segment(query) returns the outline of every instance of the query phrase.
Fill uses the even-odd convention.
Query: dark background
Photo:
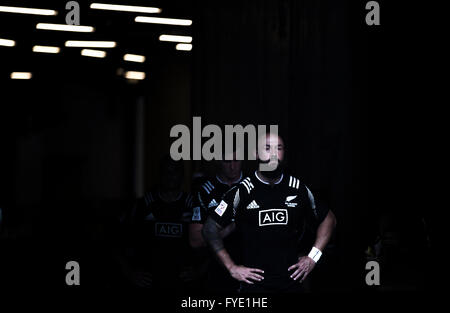
[[[421,98],[414,75],[421,66],[411,53],[413,43],[424,38],[419,27],[398,21],[410,13],[407,7],[381,0],[381,26],[366,26],[365,1],[286,0],[234,1],[156,1],[126,1],[130,4],[160,7],[164,10],[159,16],[193,19],[192,27],[169,26],[134,23],[136,14],[89,10],[89,2],[81,1],[81,25],[96,26],[96,33],[84,34],[35,30],[36,22],[64,23],[64,2],[2,1],[2,5],[9,5],[57,9],[61,13],[55,17],[0,13],[0,38],[16,39],[16,47],[0,47],[1,123],[2,130],[0,206],[4,216],[2,243],[2,285],[30,288],[42,283],[50,287],[64,287],[65,263],[70,260],[79,260],[86,286],[109,286],[111,265],[109,247],[118,214],[134,199],[157,183],[158,161],[170,148],[169,128],[178,123],[190,125],[193,116],[201,116],[203,124],[278,124],[286,140],[290,169],[323,198],[337,215],[338,227],[328,250],[329,257],[316,274],[316,291],[377,291],[384,288],[365,287],[365,251],[379,232],[381,216],[387,216],[389,227],[397,229],[405,248],[394,263],[404,264],[403,270],[394,270],[386,277],[385,290],[420,290],[426,287],[426,269],[418,267],[414,257],[424,250],[426,212],[407,206],[398,188],[405,178],[401,151],[412,137],[407,97]],[[105,59],[82,57],[78,48],[63,48],[65,39],[117,40],[118,44]],[[161,32],[193,36],[193,51],[175,51],[175,44],[157,41]],[[133,84],[116,74],[119,68],[146,71],[147,79]],[[33,44],[61,46],[63,51],[56,55],[32,53]],[[125,53],[143,54],[148,58],[144,64],[123,62],[120,57]],[[33,71],[33,77],[30,81],[9,80],[10,71]],[[190,190],[190,176],[201,164],[186,162],[185,190]]]

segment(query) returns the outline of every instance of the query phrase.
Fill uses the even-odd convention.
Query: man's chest
[[[223,196],[230,188],[229,186],[225,185],[218,185],[215,189],[210,192],[205,198],[207,201],[206,205],[208,209],[215,208],[220,202]]]
[[[148,215],[146,216],[144,221],[141,226],[144,231],[154,237],[173,238],[181,238],[187,231],[186,224],[190,219],[189,212],[184,212],[182,205],[159,205],[155,204]]]
[[[250,195],[242,204],[238,213],[238,217],[242,225],[246,227],[257,228],[268,228],[274,227],[279,228],[288,227],[298,227],[302,221],[307,209],[307,203],[301,194],[287,190],[261,190]]]

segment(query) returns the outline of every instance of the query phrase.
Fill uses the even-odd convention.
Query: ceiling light
[[[36,29],[47,30],[63,31],[82,32],[92,32],[94,31],[94,27],[90,26],[68,25],[64,24],[55,24],[43,23],[39,23],[36,25]]]
[[[161,13],[161,8],[149,7],[136,6],[122,5],[109,4],[99,3],[92,3],[90,6],[91,9],[99,9],[103,10],[122,11],[130,12],[147,13]]]
[[[192,49],[192,44],[177,44],[176,46],[176,50],[187,51],[191,51]]]
[[[99,48],[113,48],[116,46],[116,42],[112,41],[84,41],[70,40],[65,42],[65,46],[68,47],[80,47]]]
[[[82,49],[81,51],[81,55],[86,56],[92,57],[103,58],[106,56],[106,52],[104,51],[98,50],[86,49]]]
[[[11,79],[31,79],[32,75],[30,72],[12,72],[10,76]]]
[[[191,43],[192,41],[192,37],[190,36],[185,36],[167,35],[161,35],[159,38],[160,41],[180,42],[185,43]]]
[[[46,46],[34,45],[32,49],[33,52],[50,53],[58,53],[60,52],[60,48],[58,47],[50,46]]]
[[[129,71],[128,70],[125,74],[125,78],[129,79],[142,80],[145,78],[145,72]]]
[[[188,26],[192,25],[192,20],[184,19],[165,18],[153,17],[142,16],[138,16],[135,18],[135,22],[147,23],[160,24],[175,25],[184,26]]]
[[[20,7],[0,6],[0,12],[13,13],[27,14],[40,15],[57,15],[57,11],[53,10],[44,9],[26,8]]]
[[[136,62],[143,63],[145,60],[145,56],[132,54],[125,54],[123,58],[126,61]]]
[[[10,47],[15,46],[15,42],[14,40],[4,39],[0,39],[0,46],[6,46]]]

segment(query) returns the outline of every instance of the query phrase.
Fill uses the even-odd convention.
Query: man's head
[[[276,178],[283,172],[285,164],[285,148],[284,143],[282,139],[278,134],[274,133],[266,133],[258,138],[257,158],[259,165],[259,169],[263,172],[265,176],[270,177]]]
[[[167,191],[171,191],[180,189],[182,184],[184,173],[184,166],[182,161],[175,161],[169,156],[165,156],[160,163],[160,176],[161,188]]]
[[[229,181],[234,181],[240,178],[242,167],[242,162],[241,160],[237,160],[236,152],[234,152],[229,155],[224,154],[223,159],[218,162],[218,169],[219,173],[218,174],[225,179]]]

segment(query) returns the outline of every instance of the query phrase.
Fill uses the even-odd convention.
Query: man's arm
[[[202,234],[203,224],[197,223],[193,223],[189,224],[189,242],[191,247],[195,249],[204,247],[207,245],[206,244],[203,239]]]
[[[225,248],[223,242],[222,237],[219,233],[224,229],[209,216],[204,225],[202,233],[206,241],[212,249],[220,263],[225,267],[233,278],[239,281],[243,281],[249,284],[253,284],[252,280],[261,281],[264,277],[257,273],[264,273],[264,271],[259,269],[254,268],[250,268],[240,265],[236,265]]]
[[[203,236],[205,240],[212,249],[219,261],[229,272],[232,277],[240,281],[243,281],[249,284],[253,284],[252,280],[260,281],[264,278],[257,273],[263,273],[262,269],[248,268],[234,263],[224,246],[220,233],[224,227],[229,225],[235,216],[241,201],[240,194],[240,187],[238,186],[232,188],[224,194],[222,201],[220,203],[207,219],[203,229]]]
[[[197,194],[196,204],[193,210],[192,220],[189,226],[189,242],[192,248],[201,248],[206,246],[205,242],[202,235],[203,224],[205,221],[205,216],[207,215],[208,209],[205,203],[205,199],[207,204],[210,200],[207,196],[201,189]],[[226,227],[221,230],[220,234],[222,238],[226,237],[235,230],[235,223],[233,222]]]
[[[197,248],[201,248],[207,246],[203,239],[202,234],[203,223],[205,222],[207,211],[207,206],[205,203],[205,199],[207,202],[207,196],[201,187],[200,190],[196,192],[195,204],[193,209],[193,213],[191,222],[189,226],[189,242],[192,248],[196,249]]]
[[[321,223],[318,228],[316,234],[316,238],[314,246],[315,247],[321,251],[323,251],[331,238],[331,236],[333,232],[337,222],[334,213],[330,210],[325,218]]]
[[[324,250],[330,239],[334,229],[336,225],[336,217],[330,209],[327,214],[323,221],[319,225],[316,234],[316,238],[314,248],[320,250],[320,254]],[[292,273],[290,277],[295,280],[301,278],[300,282],[303,282],[304,280],[314,268],[316,263],[314,259],[309,256],[302,256],[297,263],[288,268],[289,271],[295,269],[297,269]]]
[[[202,232],[203,228],[203,224],[195,223],[196,224],[192,223],[189,226],[189,241],[192,248],[199,248],[206,247],[206,243],[203,238]],[[235,224],[234,222],[232,223],[226,227],[220,230],[220,234],[221,238],[225,238],[235,230]]]

